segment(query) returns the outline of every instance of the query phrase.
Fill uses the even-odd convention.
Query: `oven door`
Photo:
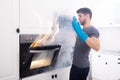
[[[53,70],[55,66],[59,52],[59,51],[61,47],[60,45],[50,45],[37,47],[29,48],[28,45],[30,44],[25,43],[23,44],[21,44],[20,55],[21,56],[20,61],[20,78],[22,78],[38,74],[48,71]]]

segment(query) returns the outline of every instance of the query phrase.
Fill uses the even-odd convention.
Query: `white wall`
[[[120,26],[108,26],[106,27],[107,26],[99,28],[98,29],[100,33],[100,37],[101,49],[101,50],[105,51],[103,50],[114,51],[120,51],[120,44],[119,46],[120,42],[120,35],[119,37],[120,33]]]
[[[89,7],[92,11],[93,13],[92,24],[96,26],[97,27],[101,27],[105,25],[107,25],[120,24],[120,15],[119,17],[120,11],[119,9],[120,5],[119,6],[120,2],[119,0],[118,0],[20,0],[20,26],[25,27],[40,27],[40,29],[45,29],[45,33],[46,32],[46,28],[48,29],[49,22],[50,23],[52,23],[53,18],[55,14],[66,14],[71,16],[76,15],[77,17],[76,10],[77,10],[82,7]]]

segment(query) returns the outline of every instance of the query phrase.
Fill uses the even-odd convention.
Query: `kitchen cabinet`
[[[24,78],[21,80],[69,80],[69,75],[70,67],[66,67],[66,68],[57,69],[52,71],[50,71],[36,75],[29,77]]]
[[[42,0],[20,0],[20,25],[21,35],[22,33],[25,34],[36,34],[48,32],[51,27],[52,27],[51,23],[53,18],[52,13],[49,7],[47,6],[49,2],[44,0],[40,1]]]
[[[108,80],[120,80],[120,56],[116,56],[110,55],[108,57],[109,62],[108,60],[108,70],[107,68],[108,72]]]
[[[19,78],[19,59],[18,61],[19,57],[19,35],[16,31],[17,27],[18,29],[19,20],[18,22],[19,15],[18,11],[19,7],[18,4],[19,0],[0,0],[0,29],[1,27],[0,32],[0,38],[1,36],[0,41],[0,80],[18,80]]]
[[[91,56],[91,66],[92,76],[93,80],[120,80],[120,56],[114,55],[106,54],[102,52],[103,53],[92,53]]]
[[[91,57],[91,66],[92,68],[91,69],[93,80],[107,80],[107,76],[105,76],[107,73],[107,69],[106,71],[107,65],[106,60],[106,56],[99,54],[98,53],[94,54],[92,52]]]

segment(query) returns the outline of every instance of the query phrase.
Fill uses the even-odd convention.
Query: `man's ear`
[[[87,16],[85,17],[90,18],[90,15],[88,14],[85,15]]]

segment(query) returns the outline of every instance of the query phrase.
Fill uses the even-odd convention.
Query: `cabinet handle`
[[[117,63],[120,64],[120,62]]]
[[[54,79],[54,75],[52,75],[51,78]]]
[[[17,33],[20,33],[20,29],[18,27],[16,30]]]
[[[55,74],[55,78],[57,78],[57,74]]]
[[[99,54],[98,57],[101,57]]]
[[[107,63],[108,62],[104,63],[107,64]]]
[[[117,59],[120,60],[120,58]]]
[[[53,75],[51,75],[51,77],[52,79],[57,78],[57,74]]]

